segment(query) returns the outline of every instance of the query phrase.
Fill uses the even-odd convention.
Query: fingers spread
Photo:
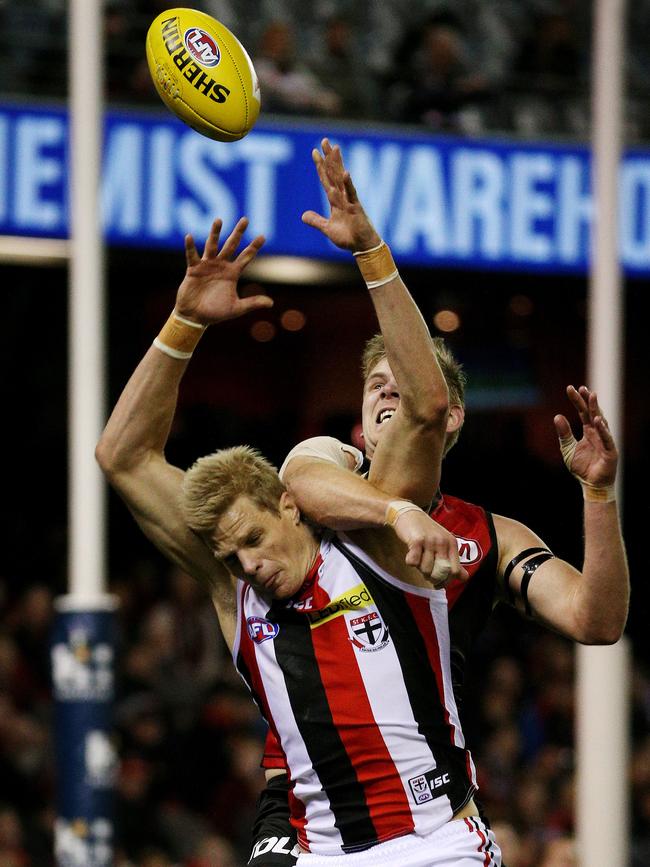
[[[255,238],[237,257],[235,261],[243,268],[247,266],[255,257],[265,242],[265,237],[260,235]]]
[[[308,210],[301,215],[302,222],[321,231],[324,231],[328,221],[321,215],[312,210]]]
[[[240,299],[240,312],[243,314],[252,310],[268,308],[272,307],[274,303],[273,299],[265,295],[256,295],[254,296],[247,297]]]
[[[615,451],[615,443],[605,419],[601,416],[597,416],[594,420],[594,424],[601,440],[604,446],[607,451]]]
[[[220,256],[223,258],[229,258],[234,255],[248,226],[249,221],[246,217],[242,217],[238,221],[233,230],[224,244],[221,250]]]
[[[185,236],[185,246],[186,260],[188,267],[190,267],[197,264],[200,260],[192,235],[189,234]]]
[[[211,229],[205,244],[204,253],[204,258],[214,258],[218,253],[219,238],[222,226],[222,219],[215,219],[212,224]]]

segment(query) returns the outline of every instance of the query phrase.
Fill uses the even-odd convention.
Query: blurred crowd
[[[256,798],[264,783],[259,764],[265,730],[257,711],[234,670],[220,636],[210,601],[188,576],[155,560],[143,559],[113,581],[112,590],[120,599],[119,695],[115,710],[115,733],[119,762],[116,786],[117,867],[240,867],[245,863]],[[574,841],[574,651],[569,643],[522,621],[505,608],[492,621],[475,654],[462,715],[479,771],[481,801],[497,832],[508,867],[579,867]],[[13,590],[9,582],[0,583],[0,867],[50,867],[54,793],[48,641],[52,622],[52,591],[44,584]],[[650,676],[638,666],[633,681],[633,751],[628,772],[633,808],[634,867],[650,864]]]
[[[232,29],[251,53],[260,78],[264,112],[419,125],[431,131],[470,135],[503,130],[530,137],[549,135],[585,136],[589,129],[589,89],[592,0],[414,0],[406,5],[398,0],[315,0],[309,3],[290,0],[195,0],[189,5],[209,12]],[[4,93],[63,97],[66,87],[65,0],[0,0],[0,79]],[[127,103],[157,102],[144,57],[144,37],[153,17],[170,6],[169,0],[105,0],[105,34],[108,96],[111,101]],[[631,141],[650,137],[647,103],[650,92],[650,0],[627,4],[627,86],[626,137]]]

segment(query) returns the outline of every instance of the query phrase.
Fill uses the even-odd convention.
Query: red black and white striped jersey
[[[292,821],[303,849],[322,855],[356,851],[406,833],[428,833],[441,826],[468,802],[476,788],[475,770],[460,727],[451,678],[447,601],[445,591],[414,587],[390,575],[342,533],[324,537],[318,558],[299,593],[290,600],[267,601],[243,580],[238,587],[238,629],[233,652],[235,664],[246,681],[279,744],[291,781],[290,801]]]

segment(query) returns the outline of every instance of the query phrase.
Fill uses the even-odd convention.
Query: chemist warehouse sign
[[[167,115],[112,112],[107,115],[102,176],[102,214],[108,242],[128,246],[181,248],[186,231],[203,239],[215,214],[231,226],[242,213],[251,218],[250,232],[267,236],[266,252],[334,259],[343,255],[316,232],[300,223],[301,212],[325,207],[310,154],[325,132],[342,146],[359,194],[377,227],[401,262],[419,265],[445,264],[469,267],[580,272],[586,269],[593,210],[586,148],[438,138],[422,134],[375,132],[350,127],[259,123],[254,132],[238,143],[213,143]],[[67,118],[64,111],[29,107],[0,106],[0,233],[65,238],[68,232],[67,160]],[[620,172],[622,262],[630,273],[650,274],[650,151],[628,153]]]

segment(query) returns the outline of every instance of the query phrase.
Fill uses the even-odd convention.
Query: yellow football
[[[174,8],[162,13],[151,23],[146,40],[146,53],[149,69],[158,94],[169,109],[192,128],[206,136],[221,141],[233,141],[243,138],[253,127],[258,117],[260,108],[260,93],[258,81],[250,58],[238,39],[222,24],[203,12],[186,8]]]

